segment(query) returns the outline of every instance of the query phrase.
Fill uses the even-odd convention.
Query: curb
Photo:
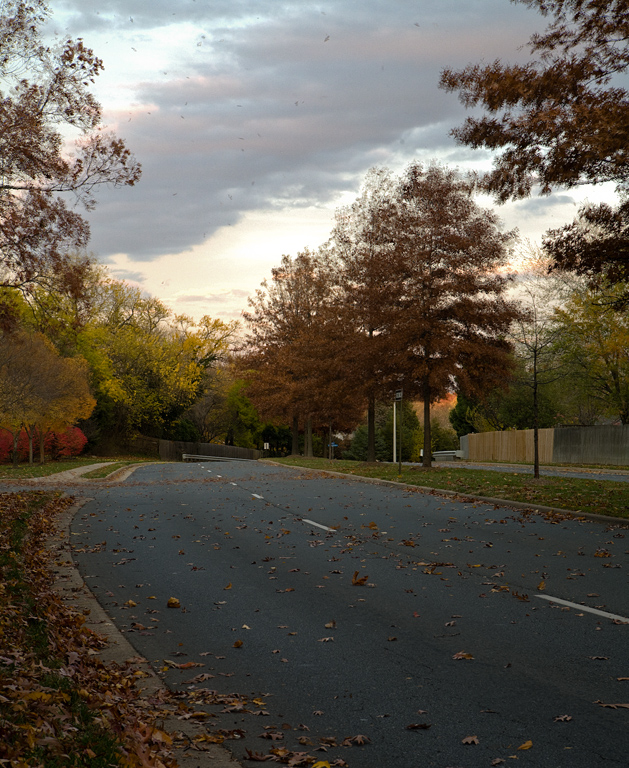
[[[582,520],[588,520],[596,522],[629,526],[629,519],[571,510],[490,497],[479,496],[425,486],[420,486],[377,478],[372,478],[324,469],[313,469],[306,467],[286,465],[267,459],[263,462],[290,469],[313,471],[318,473],[380,485],[389,485],[418,491],[424,493],[449,497],[459,501],[477,501],[516,509],[527,510],[533,512],[562,515]]]
[[[131,658],[143,675],[136,683],[141,699],[146,700],[146,707],[150,709],[148,698],[167,688],[145,660],[115,625],[81,577],[70,546],[70,526],[75,516],[85,504],[93,499],[89,497],[79,498],[63,515],[57,519],[58,528],[57,535],[48,540],[48,547],[54,554],[56,563],[53,573],[54,578],[53,587],[64,603],[85,616],[85,626],[106,638],[108,644],[97,656],[104,662],[114,662],[123,666]],[[192,747],[194,735],[206,732],[203,727],[191,721],[181,721],[174,715],[163,718],[163,729],[169,733],[178,732],[187,737],[188,743],[175,742],[172,749],[180,768],[242,768],[242,764],[235,760],[227,749],[221,745],[208,743]],[[162,703],[162,709],[169,708]],[[171,709],[176,710],[176,703]]]

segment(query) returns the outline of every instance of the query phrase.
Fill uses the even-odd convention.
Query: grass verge
[[[83,457],[79,458],[57,461],[51,461],[44,464],[21,464],[15,468],[8,464],[0,465],[0,480],[17,480],[48,476],[79,467],[106,462],[111,462],[107,466],[95,471],[102,473],[92,475],[92,472],[82,476],[95,477],[104,477],[115,469],[128,464],[141,463],[159,460],[145,457],[92,457],[88,458]]]
[[[170,737],[155,728],[135,689],[136,669],[130,666],[104,665],[96,656],[104,641],[84,625],[84,617],[64,604],[52,589],[51,554],[44,543],[54,529],[54,517],[73,501],[58,494],[33,492],[0,494],[0,691],[0,765],[49,768],[174,765],[167,747]]]
[[[289,457],[275,460],[283,464],[311,469],[335,471],[353,475],[394,481],[441,490],[502,499],[589,513],[600,514],[629,519],[629,482],[545,476],[536,481],[532,476],[507,471],[479,470],[459,468],[442,468],[402,467],[402,475],[398,474],[398,467],[393,465],[371,464],[349,461]]]

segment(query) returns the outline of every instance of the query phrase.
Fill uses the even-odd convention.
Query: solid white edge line
[[[258,499],[263,499],[263,496],[259,495],[255,493],[252,493],[252,496]]]
[[[558,598],[545,595],[535,595],[535,597],[543,599],[587,612],[603,617],[615,620],[619,620],[625,623],[629,624],[629,618],[607,612]]]
[[[335,532],[335,529],[326,526],[315,522],[308,519],[302,518],[302,522],[315,526],[326,531],[333,532]]]

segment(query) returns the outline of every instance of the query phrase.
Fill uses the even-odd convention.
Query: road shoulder
[[[117,628],[82,578],[73,557],[70,542],[70,527],[74,517],[84,505],[93,499],[86,497],[77,500],[57,521],[57,533],[49,539],[49,547],[54,554],[55,567],[53,588],[67,605],[85,616],[85,626],[106,638],[108,644],[98,655],[103,662],[113,662],[123,665],[131,659],[139,674],[137,686],[148,709],[151,705],[148,699],[167,690],[161,680],[153,671],[147,661],[141,658],[137,651]],[[203,728],[190,721],[181,721],[174,715],[163,720],[163,727],[166,732],[183,734],[184,739],[175,741],[174,753],[178,763],[183,768],[242,768],[241,764],[234,759],[228,750],[220,745],[207,743],[195,745],[193,741],[195,735],[205,732]],[[169,709],[168,704],[160,705],[160,709]],[[171,709],[177,709],[174,703]]]
[[[261,462],[285,468],[319,473],[357,481],[361,481],[378,485],[385,485],[413,490],[434,495],[440,495],[460,502],[478,502],[544,514],[559,515],[609,524],[613,523],[623,526],[629,525],[629,519],[571,510],[490,497],[479,496],[425,486],[421,486],[378,478],[372,478],[358,475],[343,473],[325,469],[314,469],[292,465],[283,464],[267,459],[260,459]]]

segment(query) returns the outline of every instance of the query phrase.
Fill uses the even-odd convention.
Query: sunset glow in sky
[[[489,167],[489,154],[457,146],[448,133],[466,117],[455,95],[438,90],[440,70],[483,60],[517,61],[527,57],[522,47],[533,31],[544,29],[544,19],[526,7],[502,0],[325,0],[316,4],[295,0],[109,0],[52,0],[51,30],[62,36],[82,37],[106,65],[93,90],[103,105],[105,123],[123,138],[143,166],[143,178],[135,188],[100,191],[98,208],[87,216],[92,229],[91,249],[116,277],[132,281],[179,313],[238,319],[248,297],[284,255],[315,247],[329,238],[335,208],[354,199],[367,169],[380,164],[399,172],[412,160],[435,160],[464,169]],[[518,227],[522,236],[538,242],[544,231],[572,220],[581,201],[608,198],[611,190],[590,188],[501,206],[498,211],[507,228]]]

